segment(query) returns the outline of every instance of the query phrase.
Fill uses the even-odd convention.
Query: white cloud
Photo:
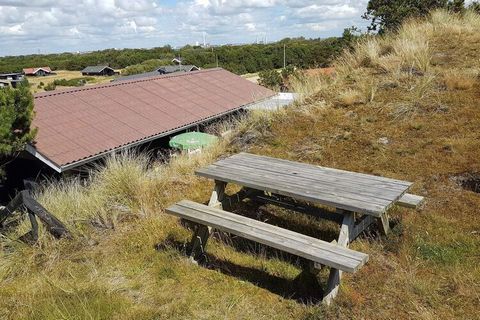
[[[0,0],[0,55],[21,54],[37,52],[84,51],[113,47],[150,47],[168,44],[176,46],[203,41],[203,32],[207,33],[207,42],[219,44],[228,43],[253,42],[256,38],[267,36],[269,40],[277,40],[286,37],[324,37],[341,34],[343,28],[353,25],[365,24],[360,17],[365,9],[368,0],[212,0],[136,0]]]
[[[248,31],[255,31],[256,29],[256,25],[253,23],[246,23],[245,26],[246,27]]]
[[[16,24],[18,25],[6,26],[8,27],[0,26],[0,32],[1,34],[10,35],[22,35],[26,32],[23,29],[23,24]]]
[[[301,18],[320,19],[326,19],[333,20],[338,19],[353,18],[357,16],[361,15],[361,13],[358,9],[353,6],[347,4],[323,5],[319,5],[316,4],[300,8],[295,11],[295,14]]]

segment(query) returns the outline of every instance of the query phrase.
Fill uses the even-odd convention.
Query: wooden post
[[[204,255],[206,246],[208,239],[212,232],[212,228],[207,226],[199,225],[197,229],[192,238],[190,245],[190,258],[192,261],[196,261]],[[222,202],[225,197],[225,193],[226,183],[222,181],[215,180],[215,185],[210,198],[208,205],[212,207],[222,209]]]
[[[354,213],[349,211],[339,210],[337,208],[337,213],[343,213],[344,215],[343,222],[341,227],[337,245],[344,247],[348,247],[351,240],[351,237],[354,225]],[[327,289],[323,299],[323,302],[328,305],[331,303],[338,293],[342,274],[342,271],[337,269],[331,268],[329,277],[327,285]]]
[[[0,209],[0,227],[2,227],[3,222],[17,209],[23,205],[25,206],[29,214],[29,218],[32,224],[33,229],[31,234],[34,238],[31,239],[36,241],[38,237],[38,227],[36,223],[35,217],[39,218],[46,228],[54,237],[58,239],[63,237],[67,238],[71,238],[70,232],[60,220],[50,213],[39,203],[31,196],[29,190],[25,190],[18,193],[5,208]]]
[[[222,202],[225,196],[225,194],[226,182],[215,180],[215,184],[214,189],[211,195],[208,205],[209,206],[216,208],[222,209]]]
[[[379,221],[379,225],[381,232],[385,235],[387,235],[388,234],[390,229],[389,224],[389,217],[387,213],[385,211],[380,217]]]
[[[191,250],[189,255],[191,262],[198,262],[205,253],[205,247],[211,232],[210,227],[202,225],[198,225],[194,234],[191,241],[190,250]]]

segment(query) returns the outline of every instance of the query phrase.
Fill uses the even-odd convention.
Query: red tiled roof
[[[50,67],[40,67],[38,68],[24,68],[23,71],[24,74],[29,75],[35,74],[37,71],[41,69],[45,71],[46,72],[51,73],[51,71]]]
[[[35,95],[35,109],[36,115],[32,125],[39,128],[34,147],[38,153],[59,168],[72,167],[76,162],[102,154],[108,151],[148,139],[231,112],[244,106],[274,95],[273,91],[257,85],[223,69],[209,69],[176,75],[168,75],[67,90],[46,92]]]

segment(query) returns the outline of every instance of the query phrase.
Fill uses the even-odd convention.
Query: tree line
[[[126,74],[131,74],[152,71],[158,67],[158,63],[167,64],[175,57],[181,57],[184,64],[192,64],[202,68],[207,68],[219,66],[238,74],[252,73],[270,69],[283,67],[283,53],[285,44],[286,64],[303,68],[327,66],[343,49],[348,39],[341,37],[335,37],[324,39],[308,39],[301,38],[287,38],[275,43],[263,44],[227,45],[206,48],[188,45],[178,49],[174,49],[170,46],[159,47],[150,49],[110,49],[85,53],[38,54],[18,56],[9,56],[0,58],[0,73],[13,72],[20,72],[22,68],[48,66],[55,70],[81,70],[87,66],[96,65],[107,65],[116,69],[127,68]]]

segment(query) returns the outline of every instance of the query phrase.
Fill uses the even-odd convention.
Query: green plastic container
[[[193,150],[200,149],[213,144],[219,139],[216,136],[200,132],[188,132],[186,133],[180,134],[173,137],[169,142],[169,147],[176,148],[182,150]]]

